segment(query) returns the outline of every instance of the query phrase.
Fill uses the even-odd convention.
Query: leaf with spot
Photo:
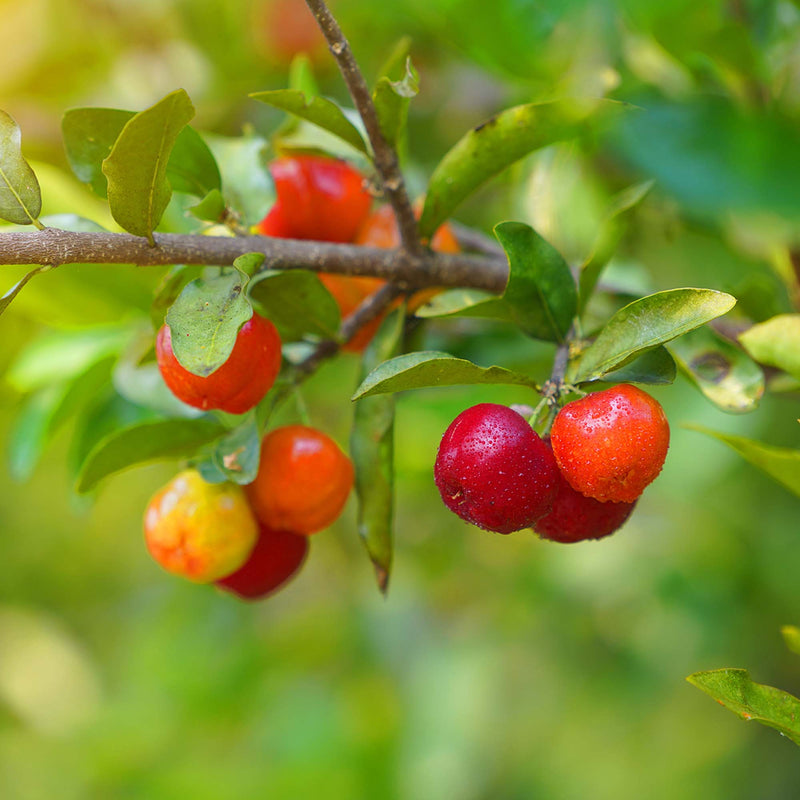
[[[5,112],[0,109],[0,218],[16,224],[25,225],[33,224],[42,227],[38,220],[42,204],[39,184],[33,171],[22,155],[21,146],[21,131],[15,121]]]
[[[632,302],[614,314],[593,342],[568,372],[567,379],[577,384],[596,380],[611,371],[621,367],[645,352],[685,334],[726,313],[735,305],[736,299],[725,293],[707,289],[683,288],[659,292]]]
[[[792,695],[774,687],[755,683],[745,669],[719,669],[694,673],[687,677],[687,681],[701,690],[742,719],[749,721],[753,720],[777,730],[796,744],[800,746],[800,700]]]
[[[374,567],[380,592],[386,594],[391,571],[393,551],[394,483],[394,435],[395,401],[390,394],[361,399],[356,405],[350,441],[350,451],[355,467],[355,486],[358,499],[358,529]],[[404,324],[405,308],[397,308],[385,319],[364,353],[361,372],[362,380],[373,369],[396,354],[401,346]]]
[[[250,411],[239,425],[216,441],[200,450],[200,460],[193,465],[208,483],[220,483],[228,481],[243,485],[252,483],[256,476],[259,467],[261,438],[255,414]]]
[[[758,365],[744,352],[732,343],[718,335],[707,325],[671,341],[669,349],[684,374],[706,397],[720,409],[729,413],[746,413],[756,409],[764,392],[764,374]]]
[[[102,163],[102,169],[108,181],[108,200],[113,217],[127,232],[146,237],[154,243],[152,234],[169,202],[172,191],[167,175],[167,164],[179,133],[194,116],[194,108],[185,90],[177,90],[149,108],[136,114],[126,122],[107,157]]]
[[[252,317],[253,309],[244,292],[249,277],[235,267],[227,269],[217,276],[208,279],[198,278],[186,285],[166,315],[166,322],[170,329],[173,352],[181,365],[195,375],[206,377],[220,367],[229,357],[235,344],[239,329]]]

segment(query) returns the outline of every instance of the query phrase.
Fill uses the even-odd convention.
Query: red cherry
[[[256,405],[273,385],[281,367],[281,341],[274,324],[255,313],[240,329],[231,354],[223,365],[206,377],[195,375],[182,367],[173,353],[170,327],[165,323],[158,332],[156,343],[156,353],[159,369],[165,382],[175,396],[189,405],[206,410],[217,409],[235,414],[242,414]]]
[[[269,529],[260,524],[258,539],[247,561],[235,572],[220,580],[216,581],[216,585],[245,599],[252,600],[264,598],[285,584],[297,573],[304,562],[309,548],[308,537],[295,535],[289,532]]]
[[[575,491],[559,472],[556,491],[551,511],[536,522],[533,528],[542,538],[561,543],[573,543],[589,539],[600,539],[609,535],[619,529],[629,517],[637,501],[630,503],[601,502]]]
[[[264,218],[257,226],[257,231],[264,235],[276,238],[293,238],[292,233],[292,228],[287,219],[280,203],[276,202],[268,213]]]
[[[274,181],[283,223],[276,234],[264,229],[260,226],[272,227],[274,223],[267,223],[268,215],[258,227],[263,234],[289,238],[335,242],[351,242],[369,214],[372,198],[364,187],[364,178],[360,172],[344,160],[312,155],[283,156],[268,165]]]
[[[550,510],[557,482],[557,468],[550,450],[520,414],[503,405],[484,403],[465,410],[449,426],[440,443],[434,469],[435,481],[445,505],[463,519],[482,528],[500,533],[508,533],[529,527]]]
[[[661,471],[669,445],[669,426],[661,405],[644,391],[626,383],[615,387],[589,395],[564,406],[557,415],[552,426],[551,437],[553,453],[564,477],[573,488],[587,496],[603,502],[633,502]]]

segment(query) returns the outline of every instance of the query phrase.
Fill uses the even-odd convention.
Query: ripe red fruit
[[[156,353],[158,365],[165,382],[175,396],[189,405],[206,410],[217,409],[236,414],[242,414],[256,405],[273,385],[281,366],[281,341],[274,324],[255,313],[239,330],[235,344],[229,357],[222,366],[206,377],[197,376],[185,369],[178,361],[173,352],[170,328],[165,323],[158,332],[156,343]]]
[[[534,529],[542,538],[561,543],[573,543],[590,539],[600,539],[609,535],[619,529],[628,518],[637,502],[627,503],[602,502],[586,496],[573,489],[559,472],[556,491],[551,511],[536,522]]]
[[[272,530],[260,524],[258,539],[247,561],[235,572],[216,582],[217,586],[235,594],[244,599],[253,600],[263,598],[272,593],[289,581],[299,570],[305,560],[309,547],[308,538],[285,531]]]
[[[564,406],[556,416],[551,432],[553,454],[564,477],[574,489],[587,496],[603,502],[633,502],[661,471],[669,445],[669,426],[661,405],[648,394],[632,385],[624,384],[589,395]]]
[[[451,423],[441,440],[434,468],[435,482],[446,506],[466,521],[490,531],[508,533],[529,527],[550,510],[558,478],[556,465],[550,450],[519,413],[503,405],[484,403],[465,410]]]
[[[283,156],[268,165],[275,184],[281,225],[275,227],[275,218],[270,219],[271,211],[257,227],[262,234],[289,238],[345,243],[351,242],[369,214],[372,198],[364,187],[364,176],[346,161],[328,157],[312,155]]]

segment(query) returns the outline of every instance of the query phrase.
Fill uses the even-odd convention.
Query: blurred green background
[[[666,466],[623,531],[605,541],[574,546],[549,545],[524,532],[504,538],[464,525],[442,507],[431,477],[438,439],[456,413],[477,401],[531,402],[524,390],[451,388],[403,395],[398,403],[396,563],[388,600],[381,599],[355,530],[353,503],[338,525],[314,538],[308,565],[288,589],[254,606],[168,576],[150,561],[142,544],[141,515],[149,496],[176,472],[175,463],[138,469],[108,480],[89,503],[72,495],[72,466],[80,422],[69,419],[36,463],[35,404],[9,380],[0,389],[0,435],[9,453],[0,472],[0,796],[3,800],[289,798],[436,800],[775,799],[800,797],[800,760],[795,746],[769,729],[743,723],[683,681],[690,672],[724,666],[748,666],[756,680],[800,693],[800,661],[781,644],[779,627],[800,621],[798,500],[712,440],[680,427],[687,421],[785,446],[799,445],[797,393],[770,393],[755,414],[725,416],[682,379],[654,393],[672,420],[673,440]],[[392,3],[338,0],[333,7],[370,79],[401,34],[410,34],[422,92],[413,104],[406,169],[417,191],[435,162],[466,129],[510,104],[567,95],[608,95],[639,107],[614,134],[596,141],[552,147],[519,163],[465,204],[458,217],[488,232],[502,218],[533,223],[574,261],[588,250],[609,195],[640,179],[656,177],[656,188],[637,211],[605,281],[630,293],[693,285],[728,290],[740,298],[738,319],[761,320],[792,307],[788,254],[800,248],[800,9],[789,0],[625,0],[616,3],[593,0],[398,0]],[[266,136],[282,122],[279,113],[246,98],[248,92],[284,87],[295,25],[306,35],[304,5],[285,0],[0,0],[0,104],[23,128],[23,148],[42,184],[46,213],[73,212],[110,225],[107,209],[70,175],[60,141],[60,116],[67,108],[86,105],[142,109],[176,87],[186,88],[198,109],[197,128],[229,137],[248,129]],[[44,331],[68,338],[80,324],[105,325],[144,318],[159,269],[67,267],[32,282],[1,321],[3,371]],[[420,333],[420,344],[545,375],[553,352],[496,324],[450,320]],[[313,422],[346,443],[358,363],[346,355],[321,369],[303,392]],[[343,87],[327,53],[310,39],[322,91],[344,101]],[[164,229],[187,229],[178,197]],[[596,303],[597,319],[624,301],[618,292]],[[5,268],[3,289],[20,273]],[[269,207],[269,184],[257,201]]]

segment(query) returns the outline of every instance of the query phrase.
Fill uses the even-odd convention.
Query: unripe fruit
[[[354,481],[354,470],[350,460],[330,437],[320,431],[304,425],[290,425],[273,430],[265,436],[262,443],[258,473],[254,481],[244,488],[254,512],[261,523],[268,528],[307,535],[321,530],[333,523],[342,511]]]
[[[206,377],[195,375],[184,368],[178,361],[172,349],[171,329],[165,323],[159,331],[156,342],[156,353],[159,369],[165,382],[174,395],[188,405],[205,410],[217,409],[234,414],[244,413],[256,405],[273,385],[281,367],[281,341],[274,324],[255,313],[239,330],[232,352],[223,365]]]
[[[669,444],[669,426],[661,405],[647,393],[629,384],[620,385],[566,404],[556,416],[551,432],[553,453],[564,477],[574,489],[587,496],[603,502],[633,502],[659,474],[665,460]]]
[[[260,233],[288,238],[346,243],[351,242],[368,215],[372,199],[364,187],[364,176],[346,161],[328,157],[312,155],[282,156],[269,164],[269,168],[275,184],[277,200],[283,218],[279,234],[274,232],[274,218],[270,223],[270,213],[257,227]]]
[[[520,414],[503,405],[484,403],[465,410],[450,424],[441,441],[434,468],[435,481],[445,505],[463,519],[484,529],[504,534],[530,527],[551,508],[558,478],[556,465],[550,450]]]
[[[281,587],[297,573],[304,562],[309,548],[309,538],[284,531],[272,530],[260,525],[258,540],[247,561],[235,572],[216,582],[217,586],[238,596],[243,599],[252,600],[264,598]]]
[[[551,511],[535,523],[534,530],[542,538],[561,543],[573,543],[590,539],[600,539],[609,535],[619,529],[629,517],[637,501],[625,503],[602,502],[586,496],[573,489],[559,472],[555,495]]]
[[[196,470],[186,470],[178,475],[152,497],[146,509],[144,520],[145,541],[150,554],[165,570],[199,583],[215,581],[237,570],[248,558],[256,542],[258,527],[241,488],[233,483],[211,484],[205,482]]]

